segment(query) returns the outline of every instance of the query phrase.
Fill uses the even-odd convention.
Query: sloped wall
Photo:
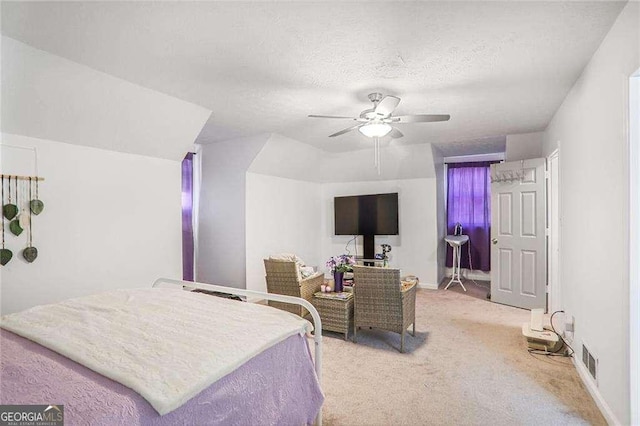
[[[27,264],[21,257],[25,239],[7,237],[7,244],[14,252],[14,259],[2,269],[1,304],[2,314],[36,305],[117,288],[148,287],[159,276],[181,278],[180,161],[191,147],[211,111],[195,105],[105,74],[6,37],[2,37],[2,114],[1,169],[3,173],[35,174],[34,164],[20,156],[7,155],[7,151],[16,146],[38,149],[38,173],[45,177],[40,196],[46,203],[44,212],[34,220],[34,244],[40,251],[35,263]]]
[[[204,108],[134,84],[35,48],[10,38],[2,36],[2,131],[8,133],[153,157],[181,160],[191,147],[211,112]]]

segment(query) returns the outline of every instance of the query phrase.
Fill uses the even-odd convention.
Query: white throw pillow
[[[279,253],[281,254],[277,254],[271,255],[270,254],[269,259],[275,261],[292,261],[304,267],[304,263],[297,255],[289,253]]]
[[[302,279],[305,279],[315,274],[314,268],[310,266],[303,266],[299,268]]]
[[[288,253],[282,253],[269,256],[269,260],[280,262],[288,262],[292,261],[296,263],[298,279],[299,281],[305,278],[301,270],[305,265],[304,261],[294,254]]]

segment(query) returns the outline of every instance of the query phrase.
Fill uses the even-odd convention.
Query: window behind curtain
[[[182,162],[182,252],[183,280],[190,281],[194,281],[194,243],[193,220],[193,159],[194,153],[187,153]]]
[[[448,164],[447,189],[447,234],[453,234],[455,225],[458,221],[462,225],[464,234],[469,235],[469,242],[461,248],[461,267],[466,268],[471,267],[475,270],[490,271],[490,243],[491,217],[490,164],[495,162],[474,162],[472,163],[458,163]],[[446,267],[452,267],[452,248],[447,246]],[[469,249],[471,253],[471,266],[469,260]]]

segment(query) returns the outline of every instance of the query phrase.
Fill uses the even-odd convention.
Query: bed
[[[289,313],[265,306],[226,299],[183,290],[197,289],[230,293],[250,298],[300,304],[311,312],[316,330],[321,330],[320,318],[311,304],[300,298],[160,278],[150,290],[120,290],[31,309],[2,317],[0,336],[0,404],[35,404],[64,405],[65,424],[132,424],[155,425],[194,424],[300,424],[321,423],[321,407],[324,397],[320,388],[322,352],[321,332],[314,335],[315,358],[311,356],[304,331],[310,329],[308,322]],[[209,321],[214,310],[217,319]]]

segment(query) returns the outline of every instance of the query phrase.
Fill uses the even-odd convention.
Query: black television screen
[[[340,197],[334,197],[335,231],[335,235],[396,235],[399,233],[398,218],[398,193],[382,194]]]

